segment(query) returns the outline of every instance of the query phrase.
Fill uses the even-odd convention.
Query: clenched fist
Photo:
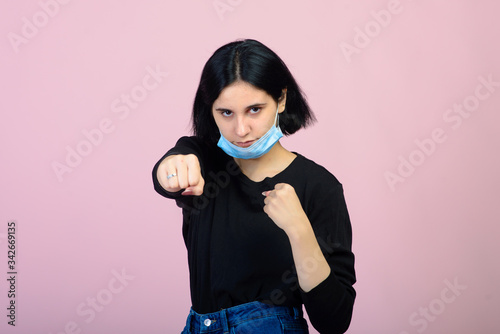
[[[273,220],[275,224],[287,233],[295,228],[299,228],[303,224],[307,223],[308,219],[303,209],[295,190],[291,185],[284,183],[278,183],[273,190],[267,191],[262,194],[267,197],[263,200],[265,204],[264,208],[264,212]]]
[[[199,196],[203,194],[203,189],[205,182],[202,176],[199,162],[197,157],[193,154],[189,154],[187,155],[170,155],[161,162],[157,170],[157,178],[161,186],[168,192],[177,192],[183,189],[182,195],[192,195]]]

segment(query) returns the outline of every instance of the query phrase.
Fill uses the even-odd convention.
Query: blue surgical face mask
[[[258,140],[248,147],[240,147],[231,143],[221,134],[220,138],[217,145],[219,147],[227,154],[235,158],[244,159],[253,159],[258,158],[267,153],[282,136],[283,138],[283,134],[279,125],[279,115],[278,111],[279,107],[279,103],[276,112],[275,120],[271,128],[260,138]]]

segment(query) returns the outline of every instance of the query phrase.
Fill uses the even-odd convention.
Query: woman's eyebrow
[[[267,103],[256,103],[251,105],[250,105],[246,107],[246,109],[250,109],[256,107],[263,107],[267,105]],[[223,108],[220,107],[215,109],[217,111],[232,111],[231,109]]]
[[[246,109],[250,109],[256,107],[263,107],[267,105],[267,103],[257,103],[246,107]]]

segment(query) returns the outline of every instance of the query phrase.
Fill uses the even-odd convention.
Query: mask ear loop
[[[275,126],[278,127],[279,127],[279,102],[278,105],[276,112],[275,121]]]

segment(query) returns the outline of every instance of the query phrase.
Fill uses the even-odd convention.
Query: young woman
[[[349,328],[355,296],[354,256],[351,250],[352,232],[342,186],[336,178],[324,168],[299,154],[285,149],[278,140],[284,135],[292,134],[315,120],[299,87],[283,61],[271,50],[256,40],[241,40],[224,45],[215,52],[204,67],[194,103],[192,117],[194,136],[180,138],[153,168],[153,180],[156,191],[167,198],[174,199],[183,212],[183,235],[188,252],[192,306],[183,333],[308,333],[308,326],[303,317],[303,304],[313,326],[321,333],[343,333]]]

